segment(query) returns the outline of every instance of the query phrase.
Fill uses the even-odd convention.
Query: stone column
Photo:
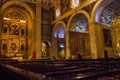
[[[98,54],[97,49],[97,44],[96,33],[95,24],[94,23],[90,23],[89,25],[90,37],[90,41],[91,49],[92,57],[93,59],[97,59],[97,52]]]
[[[0,11],[0,35],[2,35],[2,28],[3,26],[2,25],[3,17]],[[3,36],[0,36],[0,56],[1,54],[1,48],[2,41],[1,37]]]
[[[42,39],[41,32],[41,4],[40,0],[37,0],[36,3],[36,16],[35,29],[35,36],[34,34],[35,38],[35,47],[36,59],[41,59],[41,53],[42,51],[41,50],[42,46],[41,48],[42,45],[41,40]]]
[[[52,40],[52,51],[51,49],[52,53],[51,51],[51,57],[57,57],[57,53],[58,55],[57,51],[58,52],[57,46],[58,48],[57,44],[57,40],[53,35]]]
[[[69,31],[66,31],[66,58],[67,60],[70,56],[70,52],[69,43]]]

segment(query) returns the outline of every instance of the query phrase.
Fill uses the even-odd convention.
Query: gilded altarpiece
[[[113,34],[112,38],[114,46],[113,44],[114,47],[115,45],[115,52],[117,56],[120,52],[120,16],[118,16],[114,18],[113,21],[112,25],[113,27]]]
[[[14,13],[10,13],[5,17],[4,18],[2,30],[1,43],[2,43],[1,46],[1,55],[5,57],[22,57],[26,54],[27,50],[27,22],[26,24],[25,20],[22,15],[16,12],[12,12]]]
[[[89,33],[86,33],[74,32],[71,31],[69,34],[70,36],[69,40],[70,38],[69,43],[70,47],[69,45],[71,55],[77,55],[77,53],[80,53],[83,57],[87,57],[91,55],[90,42],[90,38]]]

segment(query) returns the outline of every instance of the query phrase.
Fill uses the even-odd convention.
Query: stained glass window
[[[57,37],[57,31],[54,32],[54,37]]]
[[[54,33],[54,37],[63,38],[65,37],[65,31],[63,25],[58,25]]]
[[[109,8],[105,8],[102,13],[100,19],[100,23],[105,24],[103,25],[111,26],[111,19],[113,18],[114,14],[113,9]]]
[[[64,38],[65,34],[64,36],[65,32],[65,30],[61,29],[59,31],[55,31],[54,33],[54,37]]]
[[[70,27],[70,31],[81,32],[86,32],[87,25],[88,25],[87,19],[83,14],[79,14],[77,15],[71,20]]]
[[[64,33],[65,31],[64,30],[59,33],[59,38],[64,38]]]

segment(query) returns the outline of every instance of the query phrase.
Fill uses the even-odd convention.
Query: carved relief
[[[90,37],[88,33],[84,33],[74,32],[70,32],[69,36],[70,34],[70,41],[69,39],[70,47],[69,45],[71,55],[75,55],[79,52],[82,56],[85,55],[83,56],[88,55],[90,55]]]
[[[112,24],[113,28],[113,35],[115,36],[112,37],[113,39],[112,38],[113,42],[113,43],[115,47],[115,51],[116,53],[120,53],[120,16],[115,16],[117,17],[113,18]]]
[[[10,13],[8,13],[8,14],[4,16],[3,24],[2,37],[1,36],[2,41],[1,48],[2,46],[1,50],[2,54],[7,57],[16,57],[21,56],[21,58],[24,54],[26,50],[26,41],[27,43],[26,37],[27,33],[26,35],[26,27],[27,29],[26,24],[25,16],[24,18],[23,15],[18,12],[14,12],[14,11]],[[23,43],[25,44],[22,44]]]

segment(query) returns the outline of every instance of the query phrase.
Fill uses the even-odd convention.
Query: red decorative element
[[[32,58],[36,58],[36,53],[37,52],[33,51],[32,56]]]

